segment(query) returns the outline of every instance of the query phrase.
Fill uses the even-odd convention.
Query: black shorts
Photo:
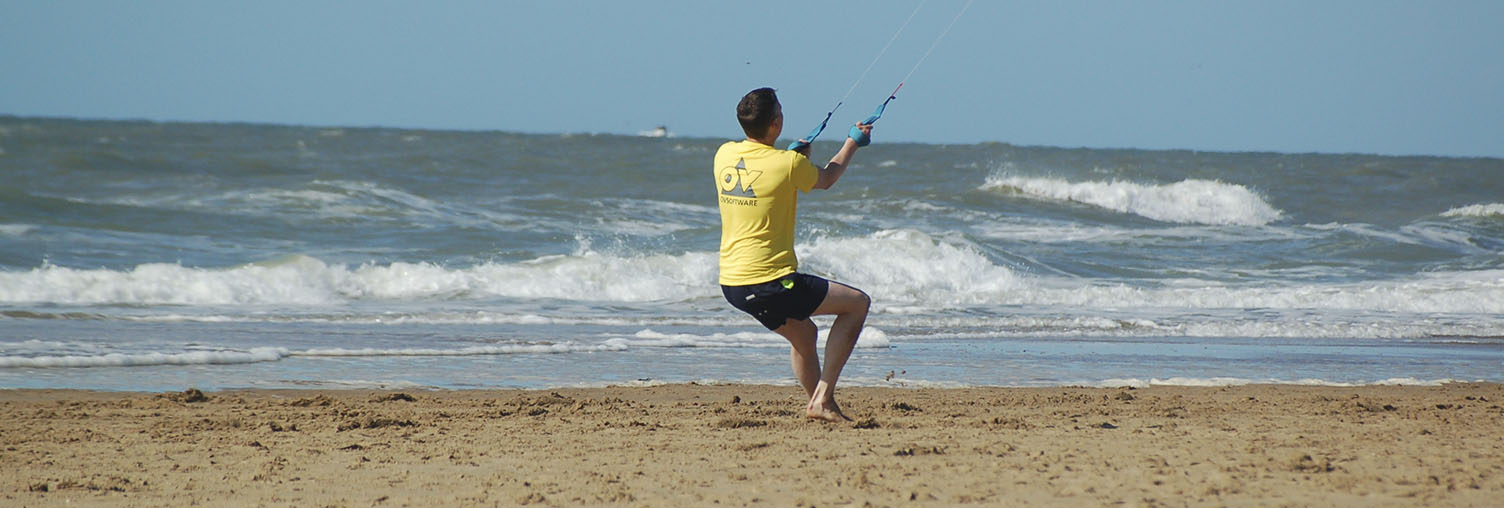
[[[745,286],[722,286],[723,296],[736,308],[750,314],[769,330],[775,330],[785,324],[788,319],[801,320],[809,318],[824,300],[829,288],[829,282],[825,279],[811,275],[795,273],[770,282]]]

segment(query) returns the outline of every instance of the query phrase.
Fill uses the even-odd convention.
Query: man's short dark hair
[[[780,112],[781,108],[774,89],[765,87],[750,91],[742,98],[737,107],[737,114],[739,122],[748,138],[759,139],[766,135],[773,121]]]

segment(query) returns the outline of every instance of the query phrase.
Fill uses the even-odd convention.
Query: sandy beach
[[[840,394],[851,424],[806,422],[797,388],[776,386],[684,385],[531,391],[255,391],[145,393],[15,390],[0,393],[0,506],[572,506],[576,505],[673,506],[1127,505],[1496,506],[1504,489],[1504,384],[1480,383],[1422,387],[1377,386],[1351,387],[1276,386],[1109,388],[843,388]]]

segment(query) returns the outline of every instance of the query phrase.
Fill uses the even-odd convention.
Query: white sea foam
[[[318,308],[360,301],[397,302],[495,298],[554,299],[588,302],[670,302],[719,297],[715,282],[715,253],[615,255],[582,248],[580,252],[512,263],[491,263],[454,268],[425,263],[347,266],[330,264],[308,256],[290,256],[267,262],[221,269],[185,267],[173,264],[144,264],[128,270],[78,269],[47,265],[24,272],[0,272],[0,302],[78,305],[297,305]],[[1195,279],[1163,280],[1150,287],[1062,277],[1020,276],[1008,267],[997,264],[961,239],[942,240],[913,230],[892,230],[857,238],[819,237],[798,247],[804,270],[855,284],[875,297],[875,311],[894,315],[923,313],[969,305],[1052,305],[1091,309],[1335,309],[1382,312],[1504,314],[1504,271],[1431,272],[1397,279],[1339,283],[1235,285]],[[540,323],[561,318],[493,315],[479,318],[521,324]]]
[[[302,389],[391,390],[432,389],[440,388],[405,380],[372,380],[350,379],[310,380],[298,380],[284,381],[255,379],[249,381],[247,385],[270,388],[282,388],[291,387]]]
[[[1307,309],[1426,313],[1470,313],[1493,314],[1504,313],[1504,271],[1431,273],[1404,279],[1355,283],[1253,287],[1233,287],[1200,281],[1173,281],[1167,287],[1141,288],[1117,284],[1068,289],[1042,289],[1018,302],[1099,308],[1174,308],[1227,309]]]
[[[1338,309],[1364,311],[1430,313],[1504,313],[1504,271],[1435,272],[1388,280],[1341,283],[1242,286],[1195,279],[1165,280],[1152,287],[1131,286],[1121,283],[1069,278],[1021,276],[1008,267],[997,265],[972,247],[943,241],[917,231],[885,231],[863,238],[821,238],[797,248],[807,269],[855,284],[873,296],[878,312],[910,313],[931,311],[962,305],[1056,305],[1074,308],[1257,309]]]
[[[1437,337],[1504,337],[1504,316],[1467,314],[1428,314],[1326,311],[1317,319],[1304,310],[1290,310],[1286,316],[1271,316],[1268,308],[1258,309],[1258,315],[1250,318],[1244,309],[1182,308],[1117,308],[1130,317],[1061,314],[1048,316],[1017,315],[1005,310],[970,316],[937,315],[934,304],[893,304],[879,301],[869,322],[909,330],[896,336],[868,326],[858,347],[882,348],[901,342],[1011,338],[1065,337],[1227,337],[1411,339],[1435,341]],[[310,314],[263,312],[227,314],[89,314],[85,319],[167,323],[327,323],[343,325],[390,325],[394,326],[465,325],[569,326],[644,328],[655,334],[658,327],[721,329],[730,326],[756,329],[755,323],[734,312],[706,313],[665,309],[669,314],[577,315],[568,310],[542,314],[478,311],[389,314],[383,311],[373,313],[349,310]],[[696,347],[730,346],[763,347],[782,345],[782,340],[765,332],[740,332],[759,335],[754,341],[739,333],[720,337],[692,334],[666,334],[662,337],[617,335],[627,346]],[[72,319],[59,315],[36,314],[17,318]],[[28,350],[12,344],[0,354]],[[679,337],[683,342],[666,341],[654,345],[651,340]],[[1097,310],[1083,307],[1077,310],[1088,314]],[[56,351],[62,345],[40,347]],[[726,343],[741,340],[747,344]]]
[[[291,256],[268,262],[221,269],[183,267],[175,264],[143,264],[129,270],[85,270],[47,265],[25,272],[0,272],[0,302],[75,304],[214,305],[256,304],[277,305],[330,305],[359,300],[400,300],[484,297],[551,298],[591,301],[641,301],[674,300],[711,293],[715,287],[715,265],[713,253],[691,253],[676,255],[611,256],[588,251],[575,255],[549,256],[521,263],[489,263],[466,268],[449,268],[427,263],[397,263],[351,267],[332,265],[308,256]]]
[[[1027,195],[1087,204],[1122,213],[1129,213],[1164,222],[1217,225],[1237,225],[1254,226],[1265,225],[1280,219],[1283,213],[1269,204],[1256,193],[1241,185],[1198,179],[1189,179],[1166,185],[1149,185],[1130,182],[1071,182],[1060,179],[993,175],[980,188],[984,190],[1012,189]]]
[[[504,344],[451,348],[314,348],[297,350],[279,347],[256,348],[245,351],[230,350],[215,351],[119,353],[81,355],[0,356],[0,368],[54,368],[121,367],[176,365],[211,365],[274,362],[293,357],[451,357],[526,354],[552,354],[618,352],[634,348],[726,347],[741,348],[786,347],[786,343],[780,336],[767,332],[716,333],[703,335],[662,333],[646,329],[629,336],[610,338],[598,343],[561,342],[557,343]],[[876,328],[865,328],[859,344],[859,348],[888,348],[890,344],[885,333]],[[822,332],[818,338],[822,344],[827,334]]]
[[[980,384],[949,380],[930,380],[913,378],[906,375],[889,376],[864,376],[853,373],[841,378],[842,385],[869,387],[890,387],[920,389],[990,387],[994,386],[1017,387],[1081,386],[1099,388],[1146,388],[1157,386],[1215,387],[1255,385],[1320,386],[1345,387],[1370,386],[1437,386],[1468,381],[1449,379],[1424,380],[1413,378],[1392,378],[1369,381],[1347,382],[1310,378],[1288,380],[1273,378],[1255,379],[1224,377],[1202,378],[1180,377],[1162,378],[1117,378],[1084,382],[1023,382],[996,384]],[[795,382],[788,378],[748,379],[702,379],[695,382],[705,385],[728,384],[787,386],[795,386]],[[644,379],[635,381],[589,382],[564,385],[571,388],[595,388],[617,386],[644,387],[657,386],[675,383],[671,381]]]
[[[1208,387],[1237,386],[1259,384],[1345,387],[1379,385],[1418,386],[1436,386],[1463,381],[1448,379],[1422,380],[1413,378],[1392,378],[1363,382],[1341,382],[1310,378],[1287,380],[1270,378],[1262,379],[1252,379],[1223,377],[1203,378],[1174,377],[1163,379],[1156,378],[1144,379],[1133,378],[1121,379],[1110,379],[1085,384],[1089,386],[1109,388],[1120,387],[1146,388],[1152,386],[1175,386]]]
[[[488,264],[472,269],[478,291],[490,295],[529,298],[551,298],[596,301],[645,301],[676,300],[716,293],[716,254],[708,252],[667,255],[661,254],[620,256],[589,251],[567,256],[549,256],[517,264]]]
[[[257,348],[247,351],[198,351],[178,353],[114,353],[102,355],[75,355],[20,357],[0,357],[0,368],[67,368],[90,367],[120,367],[170,365],[207,365],[240,364],[280,361],[291,353],[285,348]]]
[[[22,236],[36,229],[36,226],[28,224],[0,224],[0,235],[17,236]]]
[[[405,191],[380,185],[372,182],[341,180],[316,180],[298,188],[283,188],[273,187],[233,189],[211,194],[185,194],[166,193],[142,195],[124,195],[106,198],[85,199],[70,197],[68,201],[181,210],[207,210],[218,211],[228,208],[242,215],[304,219],[309,218],[358,220],[423,219],[450,224],[481,226],[500,224],[510,226],[529,225],[537,221],[537,217],[525,218],[520,214],[499,213],[489,208],[445,203]]]
[[[372,314],[359,312],[302,314],[284,313],[204,314],[200,315],[175,313],[140,315],[117,315],[95,314],[91,318],[142,322],[171,323],[333,323],[355,325],[514,325],[619,326],[723,326],[725,321],[715,317],[697,317],[682,315],[665,316],[648,314],[572,315],[565,311],[552,315],[479,311],[473,312],[458,312],[438,311],[434,312],[395,313],[381,312]],[[57,319],[56,315],[38,314],[34,316]]]
[[[1285,316],[1273,316],[1261,311],[1257,317],[1248,317],[1242,309],[1212,311],[1198,310],[1182,311],[1177,315],[1159,315],[1153,319],[1086,316],[1063,316],[1053,317],[993,315],[975,316],[894,315],[880,314],[873,321],[910,331],[888,337],[894,343],[1011,338],[1096,338],[1129,337],[1159,338],[1172,337],[1203,338],[1383,339],[1473,343],[1477,340],[1446,340],[1437,337],[1504,337],[1504,318],[1457,315],[1446,318],[1426,315],[1358,313],[1352,316],[1326,312],[1316,318],[1304,311],[1294,311]]]
[[[666,347],[670,348],[689,347],[707,348],[724,347],[750,348],[782,346],[788,344],[775,334],[755,332],[717,333],[703,335],[683,333],[672,334],[659,332],[646,328],[629,336],[610,339],[606,343],[637,347]]]
[[[1442,215],[1448,217],[1504,217],[1504,204],[1498,203],[1491,203],[1489,204],[1477,204],[1454,208],[1443,213]]]
[[[1408,244],[1422,244],[1421,239],[1368,224],[1355,224],[1328,223],[1324,224],[1306,224],[1304,228],[1320,231],[1337,231],[1384,240],[1397,243]]]
[[[954,304],[983,303],[1003,295],[1017,294],[1030,287],[1008,268],[994,264],[970,246],[942,242],[922,232],[910,230],[880,231],[864,238],[817,238],[813,243],[797,247],[806,270],[830,274],[838,280],[850,282],[893,303],[935,301]]]
[[[1403,233],[1417,239],[1424,244],[1449,247],[1482,253],[1488,253],[1497,250],[1478,244],[1478,236],[1475,232],[1462,229],[1457,225],[1426,221],[1404,226],[1400,229]]]
[[[39,302],[65,304],[149,304],[210,305],[268,303],[304,304],[327,304],[336,302],[336,285],[340,274],[316,259],[300,257],[292,261],[267,265],[250,265],[229,269],[199,269],[167,264],[145,264],[128,271],[76,269],[46,265],[28,272],[0,272],[0,302]]]
[[[703,225],[691,223],[695,218],[715,217],[715,209],[709,206],[654,200],[616,198],[592,200],[586,203],[600,211],[585,214],[589,219],[581,220],[577,217],[552,217],[535,209],[537,200],[557,199],[549,195],[504,196],[483,205],[460,202],[446,202],[371,182],[339,180],[316,180],[300,188],[265,188],[235,189],[208,196],[189,195],[125,196],[99,200],[104,203],[145,207],[194,210],[213,210],[234,209],[237,214],[304,220],[311,218],[365,221],[400,220],[419,226],[442,224],[446,226],[461,225],[470,227],[552,232],[577,230],[595,225],[595,229],[606,233],[645,236],[660,236]]]
[[[598,231],[618,235],[650,237],[662,236],[697,227],[714,227],[719,225],[715,221],[718,211],[712,206],[652,200],[614,198],[593,200],[589,204],[600,211],[592,214]],[[577,230],[579,225],[564,225],[563,230]]]
[[[547,256],[528,261],[455,267],[402,262],[353,266],[331,265],[310,256],[290,256],[266,262],[227,268],[198,268],[169,264],[144,264],[128,270],[80,269],[47,265],[23,272],[0,272],[0,302],[75,305],[269,305],[334,306],[359,301],[418,301],[496,298],[544,298],[591,302],[668,302],[717,297],[714,252],[671,254],[606,254],[583,247],[575,254]],[[1236,285],[1193,279],[1165,280],[1148,287],[1084,279],[1019,275],[1011,268],[995,263],[961,238],[941,239],[914,230],[889,230],[862,237],[819,237],[798,246],[804,270],[852,283],[873,295],[877,313],[903,315],[969,305],[1058,305],[1076,308],[1255,309],[1337,309],[1384,312],[1504,314],[1504,271],[1435,272],[1384,280],[1338,283]],[[395,316],[371,318],[382,322],[427,321],[549,324],[568,317],[490,314],[477,316]],[[157,319],[203,320],[188,314],[175,314]]]
[[[398,348],[390,349],[368,348],[357,349],[337,348],[317,348],[292,352],[288,356],[329,357],[374,357],[397,356],[486,356],[516,354],[554,354],[588,352],[603,352],[622,351],[627,349],[626,345],[613,343],[599,344],[581,344],[568,342],[553,344],[516,344],[468,347],[452,349],[430,348]]]
[[[256,348],[245,351],[216,351],[113,353],[97,355],[66,355],[6,356],[0,357],[0,368],[52,368],[127,367],[174,365],[218,365],[275,362],[291,357],[383,357],[406,356],[487,356],[521,354],[553,354],[624,351],[629,346],[619,343],[584,344],[567,342],[552,344],[508,344],[447,349],[439,348],[318,348],[299,350],[278,347]]]
[[[1139,228],[1107,226],[1090,226],[1077,223],[1013,219],[1008,221],[994,221],[975,226],[976,233],[985,238],[1052,244],[1135,242],[1170,240],[1175,241],[1194,241],[1201,244],[1289,241],[1318,238],[1326,231],[1342,227],[1336,224],[1299,227],[1269,227],[1254,229],[1210,229],[1200,225],[1162,226]]]
[[[679,333],[672,334],[646,329],[638,332],[629,337],[619,337],[608,340],[607,344],[635,347],[727,347],[742,348],[787,347],[788,342],[778,335],[768,332],[748,332],[701,334]],[[886,333],[879,329],[871,327],[864,327],[856,347],[860,348],[881,349],[892,347]],[[828,338],[828,328],[820,328],[817,337],[817,345],[823,345]]]

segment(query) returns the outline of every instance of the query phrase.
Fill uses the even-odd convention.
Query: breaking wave
[[[412,302],[501,298],[570,300],[589,303],[632,302],[673,302],[717,297],[715,253],[615,255],[585,250],[576,254],[548,256],[515,263],[491,263],[453,268],[427,263],[332,265],[308,256],[289,256],[275,261],[220,269],[186,267],[174,264],[146,264],[127,270],[88,270],[47,265],[25,272],[0,272],[0,303],[29,304],[153,306],[289,305],[316,308],[361,302]],[[1359,311],[1433,313],[1504,313],[1504,270],[1421,273],[1394,279],[1351,282],[1239,285],[1191,279],[1163,280],[1153,285],[1129,285],[1108,280],[1022,275],[961,240],[944,240],[913,230],[892,230],[859,237],[820,237],[798,247],[804,271],[855,284],[873,296],[878,313],[924,312],[961,306],[1060,305],[1077,308],[1236,309],[1335,309]]]
[[[1216,225],[1261,226],[1279,220],[1283,212],[1268,204],[1259,194],[1243,186],[1216,181],[1189,179],[1166,185],[1149,185],[1130,182],[1071,182],[1059,179],[993,175],[980,188],[984,190],[1010,190],[1029,196],[1087,204],[1121,213],[1128,213],[1163,222]]]
[[[1441,214],[1446,217],[1504,217],[1504,204],[1496,203],[1490,204],[1475,204],[1451,209]]]

